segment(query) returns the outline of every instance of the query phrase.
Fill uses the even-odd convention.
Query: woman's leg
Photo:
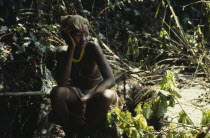
[[[115,103],[117,100],[117,96],[115,92],[109,89],[108,89],[103,92],[99,93],[99,94],[88,101],[87,102],[87,108],[86,115],[87,123],[90,128],[93,128],[104,127],[106,119],[107,111],[108,111],[111,104],[115,104]]]
[[[57,122],[61,125],[64,131],[66,136],[70,136],[74,133],[72,131],[73,125],[70,116],[70,110],[75,110],[73,109],[77,108],[77,104],[79,100],[77,99],[79,99],[74,90],[72,89],[68,89],[67,87],[63,87],[57,86],[52,89],[50,96],[51,100],[52,108],[53,115],[55,115],[56,121]]]

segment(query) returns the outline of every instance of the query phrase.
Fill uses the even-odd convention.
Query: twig
[[[179,105],[182,109],[183,111],[192,123],[194,126],[195,124],[194,123],[185,111],[184,109],[176,97],[175,98],[175,99]]]
[[[174,130],[180,128],[182,126],[178,126],[173,128],[167,129],[160,131],[161,134],[165,134],[165,132],[172,130]]]
[[[185,66],[181,65],[183,66],[177,66],[167,67],[170,68],[186,68],[193,69],[197,67],[193,66]],[[182,75],[181,73],[180,75]]]
[[[93,0],[93,4],[91,10],[91,15],[93,15],[93,11],[95,4],[95,0]]]
[[[167,0],[168,5],[172,13],[172,15],[173,15],[177,26],[178,26],[180,33],[182,37],[185,41],[186,47],[187,45],[190,49],[190,45],[189,47],[188,43],[187,39],[186,39],[182,28],[176,15],[173,9],[172,5],[171,5],[169,0]]]
[[[108,26],[107,28],[108,24],[107,15],[107,10],[105,10],[105,21],[106,29],[105,27],[106,39],[106,44],[108,45],[109,40],[108,39]],[[104,0],[105,4],[105,8],[107,5],[107,0]]]
[[[169,24],[168,24],[163,20],[162,20],[165,24],[174,34],[182,43],[184,46],[185,43],[183,41],[175,31],[171,28]]]
[[[161,123],[172,123],[180,125],[184,127],[187,127],[195,129],[200,131],[201,130],[203,129],[200,127],[195,126],[191,125],[189,125],[181,123],[173,122],[165,120],[160,120]]]
[[[120,62],[131,70],[133,70],[133,68],[124,62],[113,52],[112,51],[107,45],[102,42],[102,46],[112,54],[114,58],[118,59]]]
[[[201,65],[201,63],[203,59],[205,54],[201,57],[200,61],[198,58],[197,64],[199,65],[197,65],[195,73],[193,75],[193,79],[196,79],[194,78],[198,75],[197,74],[200,64],[203,68],[205,72],[205,68]]]
[[[5,34],[1,36],[0,35],[0,40],[4,37],[8,35],[12,34],[12,32]]]
[[[187,7],[194,4],[203,3],[210,3],[210,1],[206,1],[203,0],[195,2],[182,6],[184,11],[185,7]]]
[[[49,93],[45,93],[41,91],[30,91],[26,92],[6,92],[0,93],[0,96],[26,96],[39,95],[49,95]]]
[[[210,130],[210,125],[206,131],[203,136],[206,137],[206,136]]]
[[[173,61],[177,60],[175,61],[180,60],[188,60],[186,59],[181,57],[179,58],[169,58],[158,61],[156,64],[158,64],[165,61]]]
[[[194,49],[192,49],[190,44],[189,43],[188,38],[187,40],[184,34],[184,32],[179,22],[178,18],[175,13],[173,9],[172,5],[171,5],[169,0],[167,0],[167,2],[171,11],[172,14],[174,18],[176,24],[180,32],[182,38],[184,42],[184,44],[192,54],[193,55],[195,55],[195,53]]]
[[[64,45],[66,45],[66,44],[53,34],[51,35],[57,40]]]
[[[25,62],[28,60],[14,60],[16,61],[12,60],[14,61],[0,61],[0,63],[8,63],[6,62],[10,63],[14,63]]]
[[[105,11],[108,9],[117,5],[122,2],[117,2],[114,4],[109,6],[104,8],[104,9],[99,12],[99,13],[91,23],[92,24],[94,24],[99,16]]]

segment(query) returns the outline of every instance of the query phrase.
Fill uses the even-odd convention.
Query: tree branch
[[[45,93],[41,91],[30,91],[26,92],[6,92],[0,93],[0,96],[26,96],[39,95],[49,95],[49,93]]]

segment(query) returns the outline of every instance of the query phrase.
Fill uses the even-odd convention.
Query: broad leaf
[[[167,104],[167,100],[165,96],[161,96],[160,99],[158,108],[158,112],[157,116],[158,118],[162,117],[167,110],[168,105]]]

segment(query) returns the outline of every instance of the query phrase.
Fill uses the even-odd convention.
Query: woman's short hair
[[[77,31],[81,30],[83,25],[87,25],[89,29],[90,26],[89,21],[83,17],[79,15],[67,15],[65,16],[61,16],[61,30],[62,32],[71,31],[69,32],[73,31]]]

